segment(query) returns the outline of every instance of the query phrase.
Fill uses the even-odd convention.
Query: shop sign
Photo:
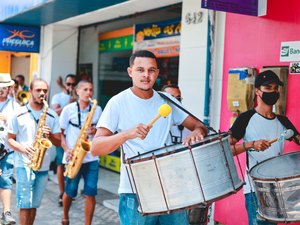
[[[235,13],[248,15],[255,16],[262,16],[266,15],[267,4],[267,0],[202,0],[201,7],[204,8],[220,11],[230,12]]]
[[[179,55],[180,47],[181,22],[180,19],[175,19],[171,20],[152,23],[140,24],[136,24],[135,27],[134,38],[135,36],[134,45],[134,51],[141,50],[147,50],[151,51],[158,57],[173,57]]]
[[[281,43],[280,58],[280,62],[281,62],[300,61],[300,41],[295,41],[291,42],[283,42]]]
[[[131,35],[127,36],[125,36],[109,39],[104,40],[100,40],[99,45],[99,51],[102,53],[106,52],[110,52],[126,50],[132,50],[133,48],[133,36]]]
[[[22,26],[12,25],[0,24],[0,39],[1,43],[0,46],[0,50],[6,51],[27,52],[39,52],[40,40],[40,28],[38,27],[34,27]]]
[[[300,62],[292,62],[290,63],[289,72],[291,74],[300,74]]]

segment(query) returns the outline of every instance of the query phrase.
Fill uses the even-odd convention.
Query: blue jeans
[[[64,151],[62,147],[56,147],[56,164],[59,165],[63,165],[62,160],[63,162],[63,159]]]
[[[81,165],[81,168],[80,168],[76,177],[72,179],[66,177],[66,180],[65,191],[68,196],[72,198],[76,197],[78,191],[78,187],[81,176],[83,176],[84,180],[84,187],[83,194],[87,196],[96,196],[97,194],[97,188],[98,174],[99,170],[98,161],[93,161],[91,162],[85,163]]]
[[[40,206],[43,194],[44,194],[48,180],[48,171],[39,171],[35,172],[27,167],[23,168],[24,167],[18,167],[15,169],[17,182],[16,185],[16,192],[17,204],[18,208],[23,208],[21,209],[28,208],[37,208]]]
[[[273,223],[259,219],[257,216],[258,214],[257,212],[258,208],[258,204],[257,199],[255,193],[251,192],[252,193],[245,194],[245,200],[248,217],[248,224],[251,225],[274,225],[274,223]]]
[[[187,211],[183,211],[170,214],[161,215],[157,216],[142,216],[137,210],[137,198],[135,194],[120,194],[119,213],[119,214],[121,225],[189,225],[188,220],[188,216]]]
[[[0,164],[0,169],[2,170],[2,174],[0,177],[0,189],[11,189],[13,183],[12,179],[13,169],[13,165],[11,162],[13,158],[14,154],[13,153],[9,153],[11,154],[7,154],[4,158],[1,159]]]

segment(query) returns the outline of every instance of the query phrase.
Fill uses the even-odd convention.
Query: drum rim
[[[279,219],[278,217],[278,220],[274,220],[277,218],[274,218],[267,216],[261,212],[260,208],[258,208],[258,211],[257,211],[260,217],[265,220],[272,223],[291,223],[300,222],[300,220],[299,219],[293,220],[292,220],[289,218],[285,218]]]
[[[182,145],[182,144],[183,143],[169,145],[142,153],[129,158],[125,159],[125,163],[128,164],[132,164],[147,161],[153,159],[153,156],[149,156],[144,158],[139,158],[142,157],[144,155],[166,148],[178,145],[181,145],[183,146],[178,149],[167,152],[161,153],[157,155],[155,155],[155,158],[159,158],[165,156],[170,155],[174,153],[178,153],[188,149],[188,148],[192,146],[194,147],[198,147],[204,144],[213,142],[214,141],[218,141],[216,140],[221,139],[229,137],[229,133],[227,132],[219,132],[221,133],[206,135],[208,136],[204,137],[209,139],[208,140],[191,145],[187,146]],[[209,137],[214,136],[217,135],[215,138],[212,139],[207,138]]]
[[[296,154],[300,154],[299,151],[294,151],[296,152],[291,152],[277,156],[272,157],[268,159],[262,161],[254,166],[250,169],[249,174],[254,181],[283,181],[298,178],[300,177],[300,173],[297,175],[290,176],[282,178],[259,178],[253,175],[252,174],[255,168],[262,164],[268,161],[270,161],[280,156],[284,156]]]

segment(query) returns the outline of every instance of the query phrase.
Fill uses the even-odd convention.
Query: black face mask
[[[263,92],[261,99],[264,100],[262,101],[268,105],[274,105],[278,100],[280,95],[279,92]]]

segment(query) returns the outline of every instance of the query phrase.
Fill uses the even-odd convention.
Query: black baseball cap
[[[283,86],[283,82],[281,81],[280,80],[278,76],[271,70],[267,70],[265,71],[260,73],[256,76],[255,81],[255,88],[257,88],[261,86],[265,86],[271,83],[276,83],[278,85]]]

